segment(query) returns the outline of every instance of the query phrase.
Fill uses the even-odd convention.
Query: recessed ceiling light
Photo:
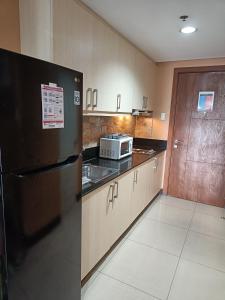
[[[197,28],[196,28],[192,26],[184,26],[186,27],[182,27],[180,31],[182,32],[180,33],[187,34],[193,33],[197,31]]]

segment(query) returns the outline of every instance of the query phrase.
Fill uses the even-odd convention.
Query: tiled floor
[[[118,246],[83,288],[82,295],[82,300],[167,300],[225,300],[225,220],[220,217],[225,217],[225,210],[218,208],[196,203],[167,196],[160,196],[143,215],[141,219]]]

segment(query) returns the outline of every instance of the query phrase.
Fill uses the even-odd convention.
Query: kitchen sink
[[[89,164],[84,164],[82,167],[82,185],[83,185],[89,182],[96,183],[118,172],[118,170],[116,169],[105,167]]]

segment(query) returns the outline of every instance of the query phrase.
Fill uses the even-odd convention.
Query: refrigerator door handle
[[[71,164],[75,163],[78,159],[82,157],[82,156],[81,152],[79,155],[75,155],[68,157],[65,161],[51,165],[46,166],[36,169],[23,172],[15,174],[12,174],[15,176],[20,178],[24,177],[28,175],[34,175],[36,174],[45,172],[58,168]]]

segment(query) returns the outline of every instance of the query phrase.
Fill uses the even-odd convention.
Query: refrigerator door
[[[8,300],[63,300],[80,299],[81,281],[80,269],[81,253],[81,176],[81,160],[80,158],[73,163],[41,172],[37,172],[19,176],[9,175],[3,176],[4,190],[4,206],[8,277]]]
[[[2,169],[4,173],[19,173],[17,172],[37,169],[49,165],[53,165],[64,161],[70,156],[80,154],[82,147],[82,73],[77,72],[60,66],[43,61],[0,49],[0,144]],[[55,110],[56,106],[54,102],[59,95],[63,97],[64,105],[56,107],[62,115],[64,110],[64,123],[59,124],[64,128],[55,128],[49,123],[50,129],[43,129],[43,121],[48,122],[48,118],[52,118],[50,112]],[[44,101],[46,101],[45,94],[46,92],[48,104],[52,101],[53,105],[46,108]],[[56,94],[53,87],[63,89]],[[43,90],[43,85],[49,86],[49,91]],[[55,122],[60,122],[57,117]]]

